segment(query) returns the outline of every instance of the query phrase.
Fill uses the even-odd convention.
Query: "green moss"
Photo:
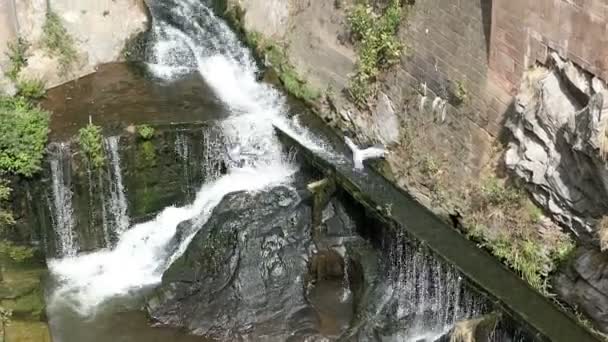
[[[277,43],[265,38],[261,33],[253,31],[246,31],[243,26],[244,11],[239,5],[234,5],[227,9],[224,15],[229,23],[240,32],[246,44],[255,50],[256,54],[263,60],[268,61],[269,65],[276,73],[281,83],[285,90],[294,96],[308,103],[313,103],[320,97],[321,93],[312,87],[303,76],[298,73],[296,69],[290,62],[285,50],[285,46]]]
[[[6,72],[6,76],[13,81],[17,81],[20,71],[27,65],[28,57],[28,52],[30,45],[28,41],[23,38],[18,38],[15,42],[7,43],[8,51],[6,54],[9,59],[10,63]]]
[[[284,47],[278,44],[262,39],[260,35],[254,35],[254,39],[257,43],[257,51],[268,61],[270,65],[276,72],[281,83],[290,94],[308,103],[312,103],[320,97],[320,92],[309,85],[305,78],[298,74],[297,70],[289,61],[286,53]]]
[[[236,243],[236,232],[220,232],[214,231],[205,239],[203,244],[201,247],[202,254],[200,259],[202,262],[203,269],[209,272],[217,272],[221,267],[225,261],[226,254],[232,250]]]
[[[137,126],[136,130],[139,137],[144,140],[149,140],[153,137],[155,133],[155,129],[153,127],[143,124],[145,125],[141,125]]]
[[[74,40],[62,23],[61,18],[53,11],[49,10],[42,28],[43,32],[42,43],[49,53],[56,55],[58,57],[60,65],[60,72],[64,74],[68,73],[75,62],[77,58],[77,54]]]
[[[49,113],[31,104],[23,98],[0,98],[0,142],[0,173],[5,173],[9,172],[25,176],[31,176],[40,169],[45,147],[48,137]]]
[[[45,306],[43,294],[41,289],[38,288],[28,294],[14,299],[5,299],[1,301],[2,307],[12,311],[13,317],[29,320],[42,320],[44,316],[44,312]]]
[[[103,146],[103,137],[101,127],[90,123],[87,126],[79,130],[78,141],[80,148],[91,167],[95,169],[99,169],[103,167],[105,163],[105,154]]]
[[[403,47],[397,36],[399,25],[403,15],[403,11],[399,0],[392,0],[381,15],[376,14],[372,6],[366,1],[353,7],[348,15],[348,20],[353,37],[357,43],[357,50],[358,54],[357,69],[350,81],[349,91],[354,101],[359,105],[367,104],[368,99],[376,94],[376,80],[381,71],[396,63],[400,57]]]
[[[458,103],[461,104],[467,102],[469,98],[469,93],[467,88],[463,81],[458,80],[453,84],[455,84],[454,95],[455,96]]]
[[[151,141],[145,141],[139,144],[138,153],[139,168],[144,169],[155,167],[157,162],[156,159],[156,148]]]

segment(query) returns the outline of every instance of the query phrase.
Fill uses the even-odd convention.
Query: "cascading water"
[[[283,98],[273,87],[257,82],[255,65],[247,49],[242,47],[234,33],[205,6],[198,1],[164,1],[151,4],[155,40],[150,68],[157,76],[169,81],[182,76],[185,67],[199,72],[221,100],[231,109],[232,115],[218,124],[222,139],[212,139],[218,134],[210,134],[206,139],[205,174],[207,183],[199,190],[193,203],[182,208],[166,207],[154,220],[136,225],[129,229],[119,228],[122,232],[115,247],[76,257],[50,260],[49,267],[58,285],[50,298],[50,306],[67,304],[82,315],[90,315],[104,302],[114,297],[126,295],[137,289],[159,283],[164,271],[185,249],[196,231],[182,239],[177,249],[170,245],[179,223],[196,217],[202,224],[206,221],[214,208],[226,194],[237,191],[253,191],[288,182],[295,169],[282,154],[281,146],[274,132],[273,123],[289,127]],[[316,150],[320,149],[308,135],[299,135],[300,140]],[[219,177],[222,165],[229,168]],[[111,160],[118,162],[112,155]]]
[[[106,225],[112,229],[111,234],[119,235],[129,228],[129,217],[127,211],[128,208],[122,176],[121,163],[118,149],[119,145],[119,137],[109,137],[104,139],[104,146],[110,167],[108,172],[109,184],[109,199],[105,201],[104,206],[106,206]],[[106,246],[110,246],[110,237],[106,235]]]
[[[56,254],[60,256],[75,256],[78,247],[74,228],[75,224],[72,200],[72,191],[70,187],[71,172],[70,163],[70,145],[63,143],[51,145],[50,165],[52,180],[52,215],[54,230],[56,237]]]
[[[378,311],[387,315],[397,322],[396,326],[400,327],[399,331],[395,334],[400,341],[433,341],[453,327],[456,322],[483,314],[487,309],[485,301],[465,286],[462,276],[453,267],[442,262],[425,247],[417,244],[411,245],[406,243],[403,236],[399,235],[390,245],[388,259],[390,263],[387,274],[388,282],[386,294]]]
[[[154,38],[148,67],[153,74],[165,82],[170,82],[190,72],[198,72],[216,94],[230,110],[231,116],[205,131],[203,165],[205,183],[197,193],[193,202],[183,207],[167,207],[152,220],[129,227],[120,176],[120,162],[117,151],[118,140],[106,140],[112,172],[111,207],[113,227],[118,234],[118,240],[114,246],[91,253],[77,256],[72,253],[61,253],[68,258],[49,260],[49,267],[57,285],[49,300],[50,311],[59,306],[67,306],[82,316],[90,316],[112,298],[132,295],[143,288],[158,284],[167,269],[185,250],[197,231],[189,231],[174,244],[179,223],[194,219],[199,220],[193,227],[201,227],[209,218],[213,210],[228,193],[239,191],[256,191],[289,182],[296,169],[284,154],[274,131],[274,126],[280,127],[312,150],[324,151],[325,145],[313,138],[288,117],[284,98],[272,87],[257,81],[257,68],[248,50],[242,47],[234,33],[199,0],[161,0],[149,2],[153,20],[152,32]],[[414,341],[441,333],[460,319],[476,314],[481,307],[465,289],[456,271],[438,262],[423,248],[409,248],[397,243],[388,259],[394,261],[389,268],[387,285],[379,305],[374,308],[376,315],[386,314],[399,322],[399,340]],[[190,157],[186,145],[178,138],[175,147],[182,158]],[[57,195],[57,201],[69,202],[69,189]],[[62,227],[72,227],[73,221],[63,219]],[[345,272],[345,285],[350,288],[348,272]],[[344,292],[345,300],[353,296],[350,292]]]

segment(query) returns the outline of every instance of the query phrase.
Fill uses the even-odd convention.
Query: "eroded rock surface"
[[[304,276],[307,272],[308,256],[312,247],[309,229],[311,213],[310,207],[303,202],[295,190],[280,186],[269,191],[255,194],[237,193],[229,195],[216,207],[211,218],[195,236],[184,255],[176,261],[164,275],[162,285],[154,299],[149,302],[149,311],[152,317],[161,324],[185,327],[195,334],[218,338],[230,337],[233,341],[241,338],[268,341],[286,340],[290,336],[316,336],[320,319],[306,300],[304,292]],[[186,225],[182,225],[180,229],[191,229],[196,220]]]
[[[517,97],[515,115],[509,118],[506,124],[513,136],[506,153],[506,166],[525,182],[537,202],[545,208],[561,224],[568,227],[584,239],[594,236],[594,226],[596,221],[608,212],[608,168],[606,167],[604,146],[606,138],[605,132],[608,115],[605,104],[606,92],[603,81],[591,78],[570,62],[564,62],[555,57],[555,67],[550,69],[538,68],[528,72]]]
[[[24,37],[31,45],[28,51],[28,62],[18,76],[25,79],[43,79],[48,88],[93,72],[97,65],[120,60],[123,49],[129,39],[146,30],[148,23],[147,9],[143,0],[99,0],[81,1],[59,0],[30,0],[26,1],[14,0],[0,0],[0,72],[0,89],[10,90],[8,83],[4,73],[9,67],[9,62],[5,55],[8,50],[7,43],[16,41],[17,37]],[[49,10],[57,14],[68,33],[74,40],[74,46],[77,56],[67,72],[60,72],[59,54],[46,50],[43,45],[44,33],[43,27]]]
[[[598,328],[605,333],[608,332],[608,256],[591,246],[584,246],[579,248],[576,254],[564,272],[558,275],[554,282],[554,288],[560,297],[592,319]]]

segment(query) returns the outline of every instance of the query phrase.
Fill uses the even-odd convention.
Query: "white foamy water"
[[[276,89],[257,81],[255,65],[247,49],[242,47],[233,32],[197,0],[165,1],[151,6],[155,41],[154,54],[149,66],[156,77],[171,81],[184,75],[184,70],[197,70],[231,112],[231,116],[219,124],[223,136],[230,145],[230,158],[241,162],[229,165],[229,173],[202,186],[191,205],[165,208],[155,219],[134,226],[122,232],[115,247],[83,255],[49,261],[49,267],[58,284],[51,296],[50,303],[68,303],[82,315],[91,315],[100,304],[114,297],[128,295],[131,291],[159,283],[163,273],[186,249],[195,232],[185,238],[176,249],[170,245],[180,222],[196,218],[204,223],[224,196],[235,191],[257,191],[288,182],[296,167],[287,162],[275,133],[274,125],[280,126],[312,149],[323,150],[323,145],[287,118],[285,100]]]
[[[259,190],[288,181],[294,169],[288,165],[272,164],[257,169],[247,168],[234,170],[214,181],[203,186],[199,191],[193,204],[182,207],[169,207],[164,209],[154,220],[136,225],[121,236],[116,248],[99,251],[89,254],[49,261],[49,268],[60,284],[51,297],[51,302],[59,299],[68,300],[80,314],[90,315],[99,304],[114,296],[127,294],[134,289],[159,283],[163,273],[173,260],[184,251],[194,234],[186,238],[175,255],[167,256],[166,251],[179,223],[200,216],[202,224],[206,221],[214,208],[227,193],[245,190],[252,191]]]

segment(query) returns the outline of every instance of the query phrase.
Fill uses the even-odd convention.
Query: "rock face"
[[[537,202],[545,208],[561,224],[568,227],[584,239],[593,236],[595,222],[608,212],[608,171],[605,160],[606,125],[608,121],[608,112],[605,105],[606,91],[603,82],[592,78],[570,62],[564,62],[554,55],[554,67],[550,69],[538,68],[528,72],[518,95],[514,115],[508,119],[506,126],[513,136],[506,153],[506,166],[525,182]]]
[[[148,19],[146,6],[142,0],[106,0],[84,1],[54,0],[50,1],[40,0],[19,1],[15,0],[0,0],[0,69],[5,70],[10,66],[5,54],[7,50],[7,43],[15,41],[17,37],[24,37],[31,45],[28,54],[28,63],[19,76],[28,79],[43,79],[48,88],[72,79],[94,72],[97,65],[120,60],[122,51],[128,40],[147,28]],[[43,26],[46,20],[46,14],[50,10],[57,14],[65,28],[75,41],[74,47],[77,54],[76,60],[67,72],[59,73],[59,56],[46,50],[42,43],[44,35]],[[0,84],[7,83],[4,73],[0,77]]]
[[[287,340],[288,336],[316,336],[319,319],[304,297],[304,276],[307,272],[307,260],[311,246],[310,229],[311,208],[303,202],[297,192],[284,186],[267,191],[255,194],[239,193],[228,195],[215,209],[211,218],[195,236],[184,255],[175,262],[164,275],[162,284],[155,297],[148,302],[148,309],[152,318],[161,324],[188,328],[192,333],[220,339],[229,337],[233,340],[250,339],[261,341]],[[194,229],[195,221],[179,226],[180,230]]]
[[[606,334],[608,330],[608,256],[591,246],[580,247],[572,261],[566,268],[563,273],[559,274],[554,281],[554,289],[560,297],[571,305],[577,308],[587,316],[592,319],[598,328]]]

